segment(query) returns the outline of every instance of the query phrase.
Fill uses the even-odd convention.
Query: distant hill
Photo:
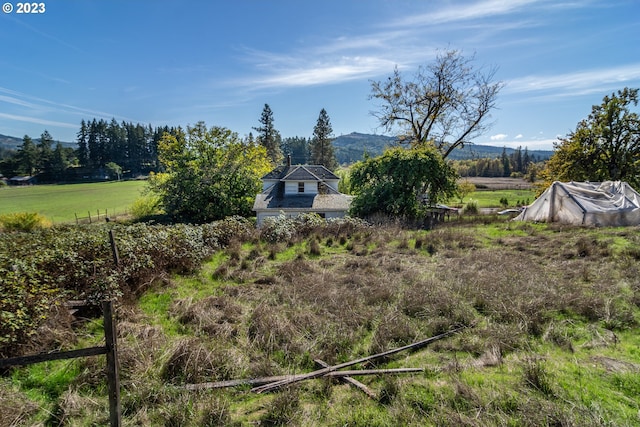
[[[2,148],[10,150],[16,150],[18,146],[22,144],[22,138],[18,138],[10,136],[2,135],[0,133],[0,149]]]
[[[12,136],[8,136],[0,134],[0,149],[12,150],[16,150],[23,142],[23,138],[14,137]],[[72,142],[56,141],[54,141],[54,146],[59,142],[61,143],[63,147],[68,147],[77,148],[77,144]],[[34,143],[38,143],[40,138],[33,138]]]
[[[383,153],[384,149],[396,145],[397,138],[388,136],[367,134],[353,132],[346,135],[341,135],[333,140],[333,144],[338,162],[342,164],[347,164],[362,160],[365,152],[371,156],[377,156]],[[448,158],[454,160],[458,160],[484,158],[496,158],[502,155],[503,147],[473,144],[469,144],[463,148],[454,150]],[[550,150],[529,150],[529,155],[534,156],[540,160],[548,159],[554,152]],[[506,148],[506,154],[509,155],[516,151],[512,148]]]
[[[373,157],[377,156],[383,153],[385,148],[390,147],[396,144],[397,138],[381,135],[375,135],[353,132],[346,135],[342,135],[336,138],[332,142],[337,159],[340,164],[349,164],[363,159],[364,153],[366,153]]]

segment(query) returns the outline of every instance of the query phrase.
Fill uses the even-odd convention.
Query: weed
[[[536,358],[530,358],[524,362],[523,371],[524,382],[526,386],[535,390],[547,397],[554,397],[555,395],[551,380],[545,366],[544,362]]]
[[[261,425],[270,426],[278,426],[291,425],[294,421],[298,411],[300,404],[299,390],[297,388],[289,387],[275,396],[275,397],[267,408],[266,412],[261,421]]]

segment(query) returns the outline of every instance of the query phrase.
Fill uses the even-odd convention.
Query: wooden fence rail
[[[69,359],[73,358],[86,357],[105,354],[107,363],[107,379],[109,399],[110,427],[121,427],[121,415],[120,392],[115,321],[113,321],[113,305],[111,301],[104,301],[102,304],[104,323],[105,346],[99,347],[93,347],[75,350],[48,353],[3,359],[0,359],[0,369],[12,366],[27,365],[48,361]]]
[[[78,212],[74,213],[76,225],[83,223],[84,224],[88,223],[91,224],[95,222],[99,222],[101,219],[104,220],[116,218],[118,216],[128,215],[126,209],[124,212],[118,213],[114,210],[109,214],[108,208],[103,211],[97,209],[95,213],[90,212],[92,211],[87,211],[87,216],[79,216]]]

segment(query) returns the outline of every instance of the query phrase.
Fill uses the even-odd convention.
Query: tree
[[[204,122],[198,122],[194,127],[187,127],[186,133],[181,130],[163,135],[158,144],[160,160],[166,172],[154,175],[150,182],[151,189],[158,194],[166,213],[180,220],[203,222],[221,219],[233,215],[251,216],[255,195],[261,191],[261,177],[272,168],[264,146],[244,143],[236,133],[222,127],[207,128]]]
[[[306,138],[297,136],[295,137],[288,137],[283,139],[281,147],[282,152],[287,155],[291,156],[291,159],[294,164],[307,164],[310,160],[310,145]]]
[[[463,203],[464,198],[476,191],[476,186],[471,182],[467,179],[466,179],[461,182],[458,185],[457,193],[460,199],[460,203]]]
[[[40,172],[47,173],[51,173],[51,163],[53,152],[52,147],[53,143],[53,139],[50,134],[46,129],[41,135],[40,139],[37,145],[37,168]]]
[[[509,177],[511,174],[511,166],[510,161],[506,153],[506,147],[503,147],[503,149],[500,160],[502,165],[502,172],[501,176],[505,177]]]
[[[62,144],[58,142],[55,149],[53,151],[51,159],[51,171],[56,177],[60,177],[64,172],[69,165],[69,160],[68,151],[74,152],[72,149],[67,149],[63,148]]]
[[[353,164],[350,177],[352,194],[356,194],[351,206],[351,213],[358,216],[366,216],[377,213],[404,218],[418,218],[423,212],[423,196],[427,195],[429,203],[435,203],[453,196],[456,191],[456,173],[444,160],[437,150],[429,145],[410,149],[397,147],[386,150],[383,155]]]
[[[116,176],[118,181],[120,181],[123,170],[122,167],[114,162],[109,162],[105,164],[105,167],[109,170],[111,174]]]
[[[310,146],[312,164],[322,165],[331,170],[335,170],[338,166],[331,140],[331,136],[333,132],[329,117],[324,107],[320,112],[315,126],[314,127],[313,137]]]
[[[89,163],[89,161],[88,133],[89,133],[87,125],[84,119],[81,122],[81,126],[79,131],[77,135],[77,142],[78,146],[77,151],[77,155],[79,162],[80,166],[87,166]]]
[[[544,174],[548,184],[553,181],[589,181],[622,180],[626,181],[636,188],[640,188],[640,119],[637,113],[630,111],[630,105],[637,106],[639,89],[625,88],[609,96],[604,96],[602,104],[593,106],[591,114],[577,125],[576,129],[554,145],[554,153],[548,162]]]
[[[16,156],[18,169],[19,172],[28,175],[33,175],[36,171],[38,156],[37,148],[29,136],[25,135],[23,138],[23,142],[18,148]]]
[[[504,85],[500,82],[493,82],[495,67],[486,71],[473,68],[474,57],[466,58],[457,50],[450,50],[438,55],[434,63],[426,67],[420,67],[411,80],[405,79],[396,67],[392,76],[386,80],[372,82],[372,91],[370,98],[382,102],[373,114],[387,131],[397,129],[401,140],[408,142],[415,146],[434,145],[445,159],[457,147],[461,147],[486,131],[491,126],[487,121],[495,106],[497,94]]]
[[[281,138],[279,132],[275,129],[274,124],[273,113],[268,104],[265,104],[261,115],[260,122],[261,126],[252,128],[258,132],[257,140],[259,144],[265,147],[268,157],[274,165],[279,164],[283,157],[280,147],[280,142]]]

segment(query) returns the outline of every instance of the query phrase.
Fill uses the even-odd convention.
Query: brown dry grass
[[[263,425],[394,425],[384,417],[403,425],[594,425],[608,416],[577,401],[565,402],[567,392],[553,382],[553,363],[535,354],[540,345],[571,355],[583,351],[609,350],[619,345],[618,334],[638,326],[640,275],[634,256],[639,240],[630,231],[578,229],[497,223],[487,226],[470,223],[448,224],[432,231],[406,229],[396,224],[387,228],[313,228],[308,236],[295,235],[288,241],[265,243],[255,240],[231,242],[219,265],[209,265],[209,277],[200,277],[214,292],[206,297],[200,292],[183,292],[169,303],[166,313],[150,316],[135,308],[121,311],[119,330],[125,415],[136,425],[232,425],[236,423]],[[332,364],[397,347],[462,325],[476,325],[463,333],[430,346],[421,363],[435,363],[422,378],[364,379],[380,396],[373,410],[381,419],[343,415],[344,422],[330,419],[334,407],[361,408],[371,403],[345,396],[329,381],[307,383],[267,397],[252,397],[241,391],[189,394],[178,388],[182,384],[313,371],[315,357]],[[485,389],[465,380],[465,374],[484,370],[512,375],[501,390]],[[88,374],[100,363],[88,360],[73,387],[80,389],[101,388],[100,378]],[[623,369],[633,373],[639,364],[596,355],[590,360],[608,370]],[[61,397],[60,413],[71,419],[79,408],[76,397],[69,393]],[[610,242],[623,236],[632,242],[621,250],[614,248]],[[174,331],[164,330],[159,319],[176,324]],[[172,287],[186,287],[178,277]],[[375,362],[384,366],[391,359]]]

